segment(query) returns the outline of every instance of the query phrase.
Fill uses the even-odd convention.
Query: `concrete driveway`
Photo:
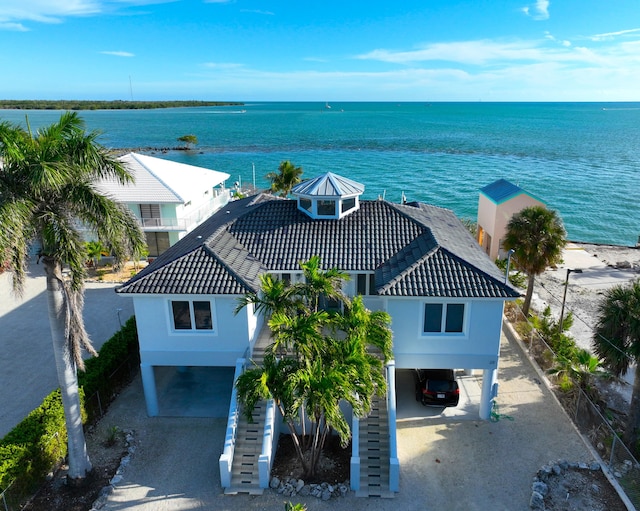
[[[592,461],[592,453],[520,349],[519,345],[503,336],[499,371],[500,391],[497,401],[499,408],[494,422],[477,420],[477,413],[463,405],[458,416],[453,408],[428,416],[420,405],[421,415],[410,416],[410,407],[398,423],[398,449],[400,461],[400,491],[392,500],[358,498],[352,493],[328,503],[311,498],[295,497],[292,502],[305,502],[310,510],[379,511],[393,508],[404,510],[528,510],[533,477],[541,466],[553,460]],[[111,405],[103,423],[134,430],[137,443],[135,452],[103,509],[107,511],[170,511],[203,509],[230,510],[281,510],[286,499],[268,489],[262,496],[224,495],[220,486],[218,459],[223,446],[226,419],[147,417],[139,378]],[[461,380],[471,389],[479,384],[471,377]]]
[[[11,274],[7,273],[0,274],[0,438],[7,433],[31,411],[41,404],[43,398],[58,386],[48,319],[46,291],[46,280],[42,265],[30,264],[23,295],[19,298],[12,293]],[[134,314],[132,300],[118,295],[114,292],[116,284],[96,283],[86,283],[84,317],[87,330],[96,350],[116,332],[125,321]]]

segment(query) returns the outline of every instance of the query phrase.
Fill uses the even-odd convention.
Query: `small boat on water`
[[[331,109],[332,108],[330,104],[327,101],[325,104],[325,108],[327,109]]]

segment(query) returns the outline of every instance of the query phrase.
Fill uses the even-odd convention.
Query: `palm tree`
[[[95,181],[109,176],[123,183],[133,180],[131,176],[109,152],[96,141],[98,132],[85,133],[83,121],[74,113],[64,113],[57,122],[38,131],[34,137],[31,131],[9,123],[0,123],[0,259],[10,260],[14,292],[21,294],[25,280],[30,243],[37,240],[41,248],[38,260],[43,262],[46,275],[48,308],[57,374],[61,390],[68,437],[69,479],[80,483],[92,468],[87,452],[80,411],[77,377],[77,369],[84,369],[82,349],[95,353],[84,327],[82,316],[83,300],[83,284],[86,273],[85,264],[87,253],[82,234],[83,225],[94,231],[98,238],[108,244],[118,262],[130,255],[137,256],[144,248],[144,236],[134,216],[127,208],[100,194],[95,187]],[[63,266],[68,267],[68,279],[63,273]]]
[[[527,290],[523,307],[523,312],[527,317],[529,310],[536,276],[541,274],[549,266],[559,263],[562,257],[562,251],[566,244],[566,233],[561,220],[556,211],[540,206],[534,206],[523,209],[512,217],[508,223],[503,245],[505,250],[514,250],[512,260],[515,267],[527,273],[528,277]]]
[[[314,311],[318,311],[323,301],[330,301],[348,303],[348,299],[342,291],[342,284],[350,279],[348,274],[337,269],[333,268],[326,270],[321,270],[320,256],[312,256],[308,261],[300,263],[300,266],[303,271],[304,281],[294,286],[294,292],[305,300],[308,307]]]
[[[264,278],[263,283],[272,286],[258,294],[247,295],[240,301],[241,307],[252,303],[266,314],[272,313],[269,323],[274,339],[261,367],[252,368],[241,375],[236,383],[239,399],[249,419],[258,400],[273,399],[288,426],[300,462],[307,477],[314,474],[325,442],[331,431],[337,432],[343,445],[347,444],[351,436],[350,427],[340,408],[340,402],[345,401],[351,405],[355,416],[363,417],[370,411],[373,394],[384,394],[386,386],[380,357],[368,350],[371,345],[381,351],[386,362],[391,356],[391,343],[390,318],[385,312],[368,312],[359,296],[351,302],[341,293],[344,274],[334,269],[319,271],[319,258],[315,257],[300,265],[313,281],[289,287],[291,291],[284,300],[281,293],[274,302],[272,280]],[[322,294],[338,297],[344,306],[342,311],[331,313],[318,309],[318,297]],[[310,428],[308,437],[305,426],[305,414],[309,418]],[[276,312],[271,307],[275,302],[279,306]]]
[[[604,365],[617,377],[623,374],[635,363],[635,372],[633,390],[624,438],[626,444],[637,451],[639,446],[640,434],[640,278],[628,285],[617,285],[607,290],[599,304],[596,316],[597,320],[593,340],[594,352],[604,361]]]
[[[284,197],[288,196],[294,186],[302,181],[300,177],[302,175],[303,171],[302,167],[297,167],[292,163],[287,160],[281,162],[278,168],[278,172],[271,172],[266,175],[266,177],[271,183],[270,189],[272,193],[276,193],[280,192],[280,196]]]

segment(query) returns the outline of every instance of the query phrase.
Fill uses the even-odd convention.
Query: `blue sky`
[[[162,99],[310,101],[640,101],[640,5],[637,0],[532,0],[477,0],[313,1],[193,0],[0,0],[0,99],[83,99],[158,100]]]

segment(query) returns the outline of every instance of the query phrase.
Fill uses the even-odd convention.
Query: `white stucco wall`
[[[213,297],[214,331],[175,331],[172,326],[171,300],[208,300],[210,296],[178,295],[168,295],[161,297],[145,296],[133,298],[140,341],[141,360],[144,365],[160,366],[235,366],[236,359],[247,356],[246,350],[258,337],[263,320],[260,316],[256,316],[251,308],[244,308],[237,316],[233,313],[237,303],[237,297]],[[387,298],[376,305],[386,305],[386,309],[391,316],[396,368],[446,368],[469,369],[495,369],[498,363],[503,306],[503,300],[451,300],[452,303],[465,303],[464,333],[422,334],[425,299]]]
[[[503,305],[502,300],[453,300],[452,303],[465,303],[465,320],[463,333],[422,334],[425,300],[407,299],[393,299],[389,298],[387,302],[387,310],[392,317],[392,327],[396,368],[446,368],[469,369],[495,369],[498,363]]]
[[[171,300],[206,300],[213,297],[198,295],[166,295],[161,297],[149,296],[134,296],[133,300],[139,336],[141,363],[156,366],[235,366],[236,360],[244,355],[249,343],[248,322],[246,309],[237,315],[232,314],[238,302],[236,297],[213,298],[212,310],[214,323],[214,331],[175,331],[172,326]]]

